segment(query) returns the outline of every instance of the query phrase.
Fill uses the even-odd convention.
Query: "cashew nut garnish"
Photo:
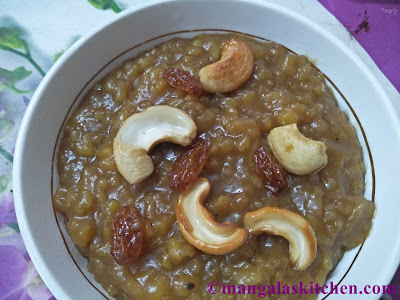
[[[316,173],[326,166],[328,159],[326,153],[326,146],[324,142],[319,141],[315,141],[305,137],[298,129],[297,124],[293,124],[289,125],[273,128],[267,137],[269,146],[276,159],[283,167],[287,171],[294,174],[299,175],[313,174]]]
[[[306,219],[297,214],[287,210],[274,207],[265,207],[255,211],[246,213],[244,217],[244,224],[251,234],[256,235],[262,234],[264,232],[273,235],[278,235],[286,238],[289,242],[289,249],[290,259],[297,270],[304,270],[308,268],[314,260],[317,252],[317,243],[314,231]]]
[[[164,105],[150,107],[139,113],[134,114],[125,120],[113,142],[113,148],[114,158],[118,169],[122,176],[131,184],[135,184],[139,183],[147,178],[152,174],[154,167],[151,157],[146,153],[157,144],[163,142],[171,142],[185,146],[189,145],[196,136],[197,132],[196,125],[190,116],[182,110]]]
[[[254,68],[254,58],[253,53],[249,46],[246,43],[239,39],[233,39],[224,44],[221,50],[221,56],[220,60],[201,69],[199,73],[200,80],[205,91],[213,93],[224,93],[232,91],[239,88],[241,86],[250,78]]]
[[[211,214],[204,206],[204,202],[210,190],[210,182],[205,178],[199,177],[193,186],[189,188],[180,194],[179,201],[176,210],[176,215],[179,227],[183,235],[188,242],[198,249],[204,252],[216,255],[220,255],[230,253],[234,251],[244,244],[247,238],[248,233],[246,229],[242,228],[230,223],[218,223]]]

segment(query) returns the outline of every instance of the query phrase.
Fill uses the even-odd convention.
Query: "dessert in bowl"
[[[54,268],[54,251],[43,236],[27,245],[45,280],[58,296],[75,297],[77,292],[67,286],[76,282],[79,287],[95,285],[87,289],[77,289],[91,297],[107,295],[119,298],[189,297],[196,298],[212,297],[205,288],[210,281],[232,284],[296,284],[301,281],[324,283],[327,278],[337,284],[354,268],[369,268],[358,263],[368,259],[368,241],[376,245],[374,234],[387,220],[379,215],[379,202],[372,231],[364,246],[348,253],[335,268],[345,251],[363,243],[371,228],[375,207],[372,201],[376,195],[371,151],[369,138],[380,139],[361,121],[369,115],[361,109],[360,96],[366,101],[388,101],[376,84],[369,87],[371,95],[351,90],[361,80],[374,82],[368,71],[355,68],[347,70],[365,76],[348,86],[340,76],[328,78],[325,74],[339,72],[329,63],[330,53],[319,54],[306,46],[305,38],[318,38],[318,47],[329,47],[337,41],[302,18],[272,5],[255,2],[232,2],[231,14],[253,13],[262,8],[269,17],[267,23],[280,21],[280,36],[273,29],[263,34],[248,24],[220,22],[214,13],[223,8],[219,3],[164,2],[125,13],[116,21],[77,45],[53,70],[40,88],[25,120],[26,126],[20,137],[20,146],[28,142],[29,131],[43,129],[51,138],[44,143],[41,155],[50,155],[37,171],[49,165],[52,173],[48,200],[53,196],[60,233],[53,215],[48,216],[46,228],[37,228],[28,216],[24,236],[34,236],[39,230],[54,238],[61,258],[56,264],[65,266],[64,273]],[[168,9],[176,11],[161,21],[166,26],[152,25],[132,38],[135,42],[115,40],[113,49],[99,50],[100,62],[90,62],[81,78],[74,78],[73,71],[102,40],[146,20],[146,14],[168,13]],[[66,100],[45,123],[35,125],[45,110],[46,99],[56,95]],[[17,182],[23,183],[32,169],[26,153],[20,148],[21,159],[16,168],[16,175],[23,168],[24,172]],[[344,63],[348,60],[358,67],[360,63],[339,45],[333,56]],[[28,188],[25,184],[20,193],[22,203],[18,210],[19,218],[33,213],[25,207]],[[287,29],[298,23],[308,30],[304,38],[290,41],[296,35]],[[350,277],[352,284],[376,279],[374,275],[354,275]],[[209,29],[199,24],[201,13],[194,19],[191,14],[208,11]],[[282,224],[305,229],[295,236],[290,230],[278,231]],[[120,229],[127,224],[131,244],[124,242]],[[322,61],[317,68],[305,57],[292,52],[305,54]],[[397,131],[396,120],[388,118],[387,130]],[[218,72],[227,60],[228,80]],[[52,201],[44,201],[41,206],[53,210]],[[397,255],[398,242],[393,240],[392,255]],[[388,117],[393,112],[380,105]],[[172,22],[184,14],[180,24]],[[270,222],[275,222],[275,230],[270,230]],[[386,164],[378,158],[380,169]],[[306,244],[299,248],[298,238]],[[69,83],[64,88],[60,79]]]

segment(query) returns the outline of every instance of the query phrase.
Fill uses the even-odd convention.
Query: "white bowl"
[[[16,148],[14,170],[14,191],[17,216],[22,235],[29,253],[42,278],[56,297],[60,299],[94,299],[108,296],[87,270],[85,260],[76,250],[55,214],[52,203],[52,192],[58,183],[54,162],[54,155],[60,131],[65,121],[88,89],[95,81],[127,59],[133,57],[139,52],[174,36],[192,36],[208,29],[224,31],[229,30],[245,33],[280,43],[297,53],[305,54],[317,61],[316,65],[335,85],[334,89],[341,108],[346,111],[356,129],[364,150],[364,160],[367,168],[365,197],[375,201],[377,209],[371,233],[363,245],[347,253],[328,279],[336,284],[353,284],[359,287],[388,284],[399,263],[400,239],[396,234],[400,228],[398,213],[400,209],[396,187],[398,183],[396,170],[400,170],[400,127],[394,109],[387,96],[371,72],[351,50],[332,35],[307,19],[286,9],[262,1],[158,1],[123,12],[113,21],[81,39],[67,51],[48,73],[37,90],[24,117]],[[350,297],[363,299],[380,297],[374,294],[358,294]],[[330,295],[328,299],[341,299],[344,295]]]

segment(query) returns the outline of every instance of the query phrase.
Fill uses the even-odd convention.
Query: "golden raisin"
[[[190,94],[196,95],[200,95],[202,92],[202,85],[200,81],[196,78],[185,71],[178,69],[171,68],[166,70],[163,75],[164,80],[170,85],[176,89],[183,90]]]
[[[270,152],[264,147],[259,147],[256,151],[254,155],[254,159],[256,164],[256,173],[261,179],[266,189],[267,189],[274,195],[279,194],[287,185],[286,174],[283,168],[276,160]]]
[[[183,152],[177,159],[171,169],[169,176],[169,183],[172,190],[176,191],[181,192],[188,188],[197,178],[201,172],[204,167],[209,156],[210,151],[208,142],[204,139],[198,138],[190,147],[187,151]]]
[[[129,206],[125,206],[114,216],[112,227],[111,254],[116,262],[121,265],[127,265],[132,263],[140,255],[142,247],[144,223],[143,219],[139,211],[135,208],[131,209]]]

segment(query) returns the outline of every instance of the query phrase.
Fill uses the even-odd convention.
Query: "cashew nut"
[[[250,77],[254,68],[254,57],[251,49],[246,43],[239,39],[233,39],[229,41],[222,47],[220,60],[201,69],[199,73],[200,80],[205,91],[213,93],[225,93],[237,89],[245,83]]]
[[[204,206],[204,202],[210,190],[210,182],[205,178],[199,177],[194,185],[180,194],[179,201],[176,210],[176,215],[179,227],[183,235],[188,242],[198,249],[204,252],[216,255],[220,255],[230,253],[234,251],[244,244],[247,238],[247,230],[230,223],[218,223],[211,214]]]
[[[297,124],[288,125],[279,127],[272,129],[267,138],[269,146],[276,159],[283,167],[287,171],[294,174],[299,175],[313,174],[316,173],[326,166],[328,159],[326,153],[326,146],[324,142],[319,141],[315,141],[305,137],[298,129]]]
[[[118,169],[122,176],[131,184],[135,184],[139,183],[147,178],[152,174],[154,167],[151,157],[147,153],[157,144],[163,142],[170,142],[186,146],[190,144],[197,134],[197,129],[196,125],[190,116],[182,110],[164,105],[150,107],[139,113],[134,114],[125,120],[113,142],[113,148],[114,158]]]
[[[265,207],[255,211],[246,213],[244,217],[244,224],[251,234],[256,235],[262,234],[264,232],[273,235],[278,235],[286,238],[289,242],[289,249],[290,259],[297,270],[304,270],[308,268],[314,260],[317,252],[317,243],[314,231],[306,219],[299,215],[288,210],[275,207]]]

